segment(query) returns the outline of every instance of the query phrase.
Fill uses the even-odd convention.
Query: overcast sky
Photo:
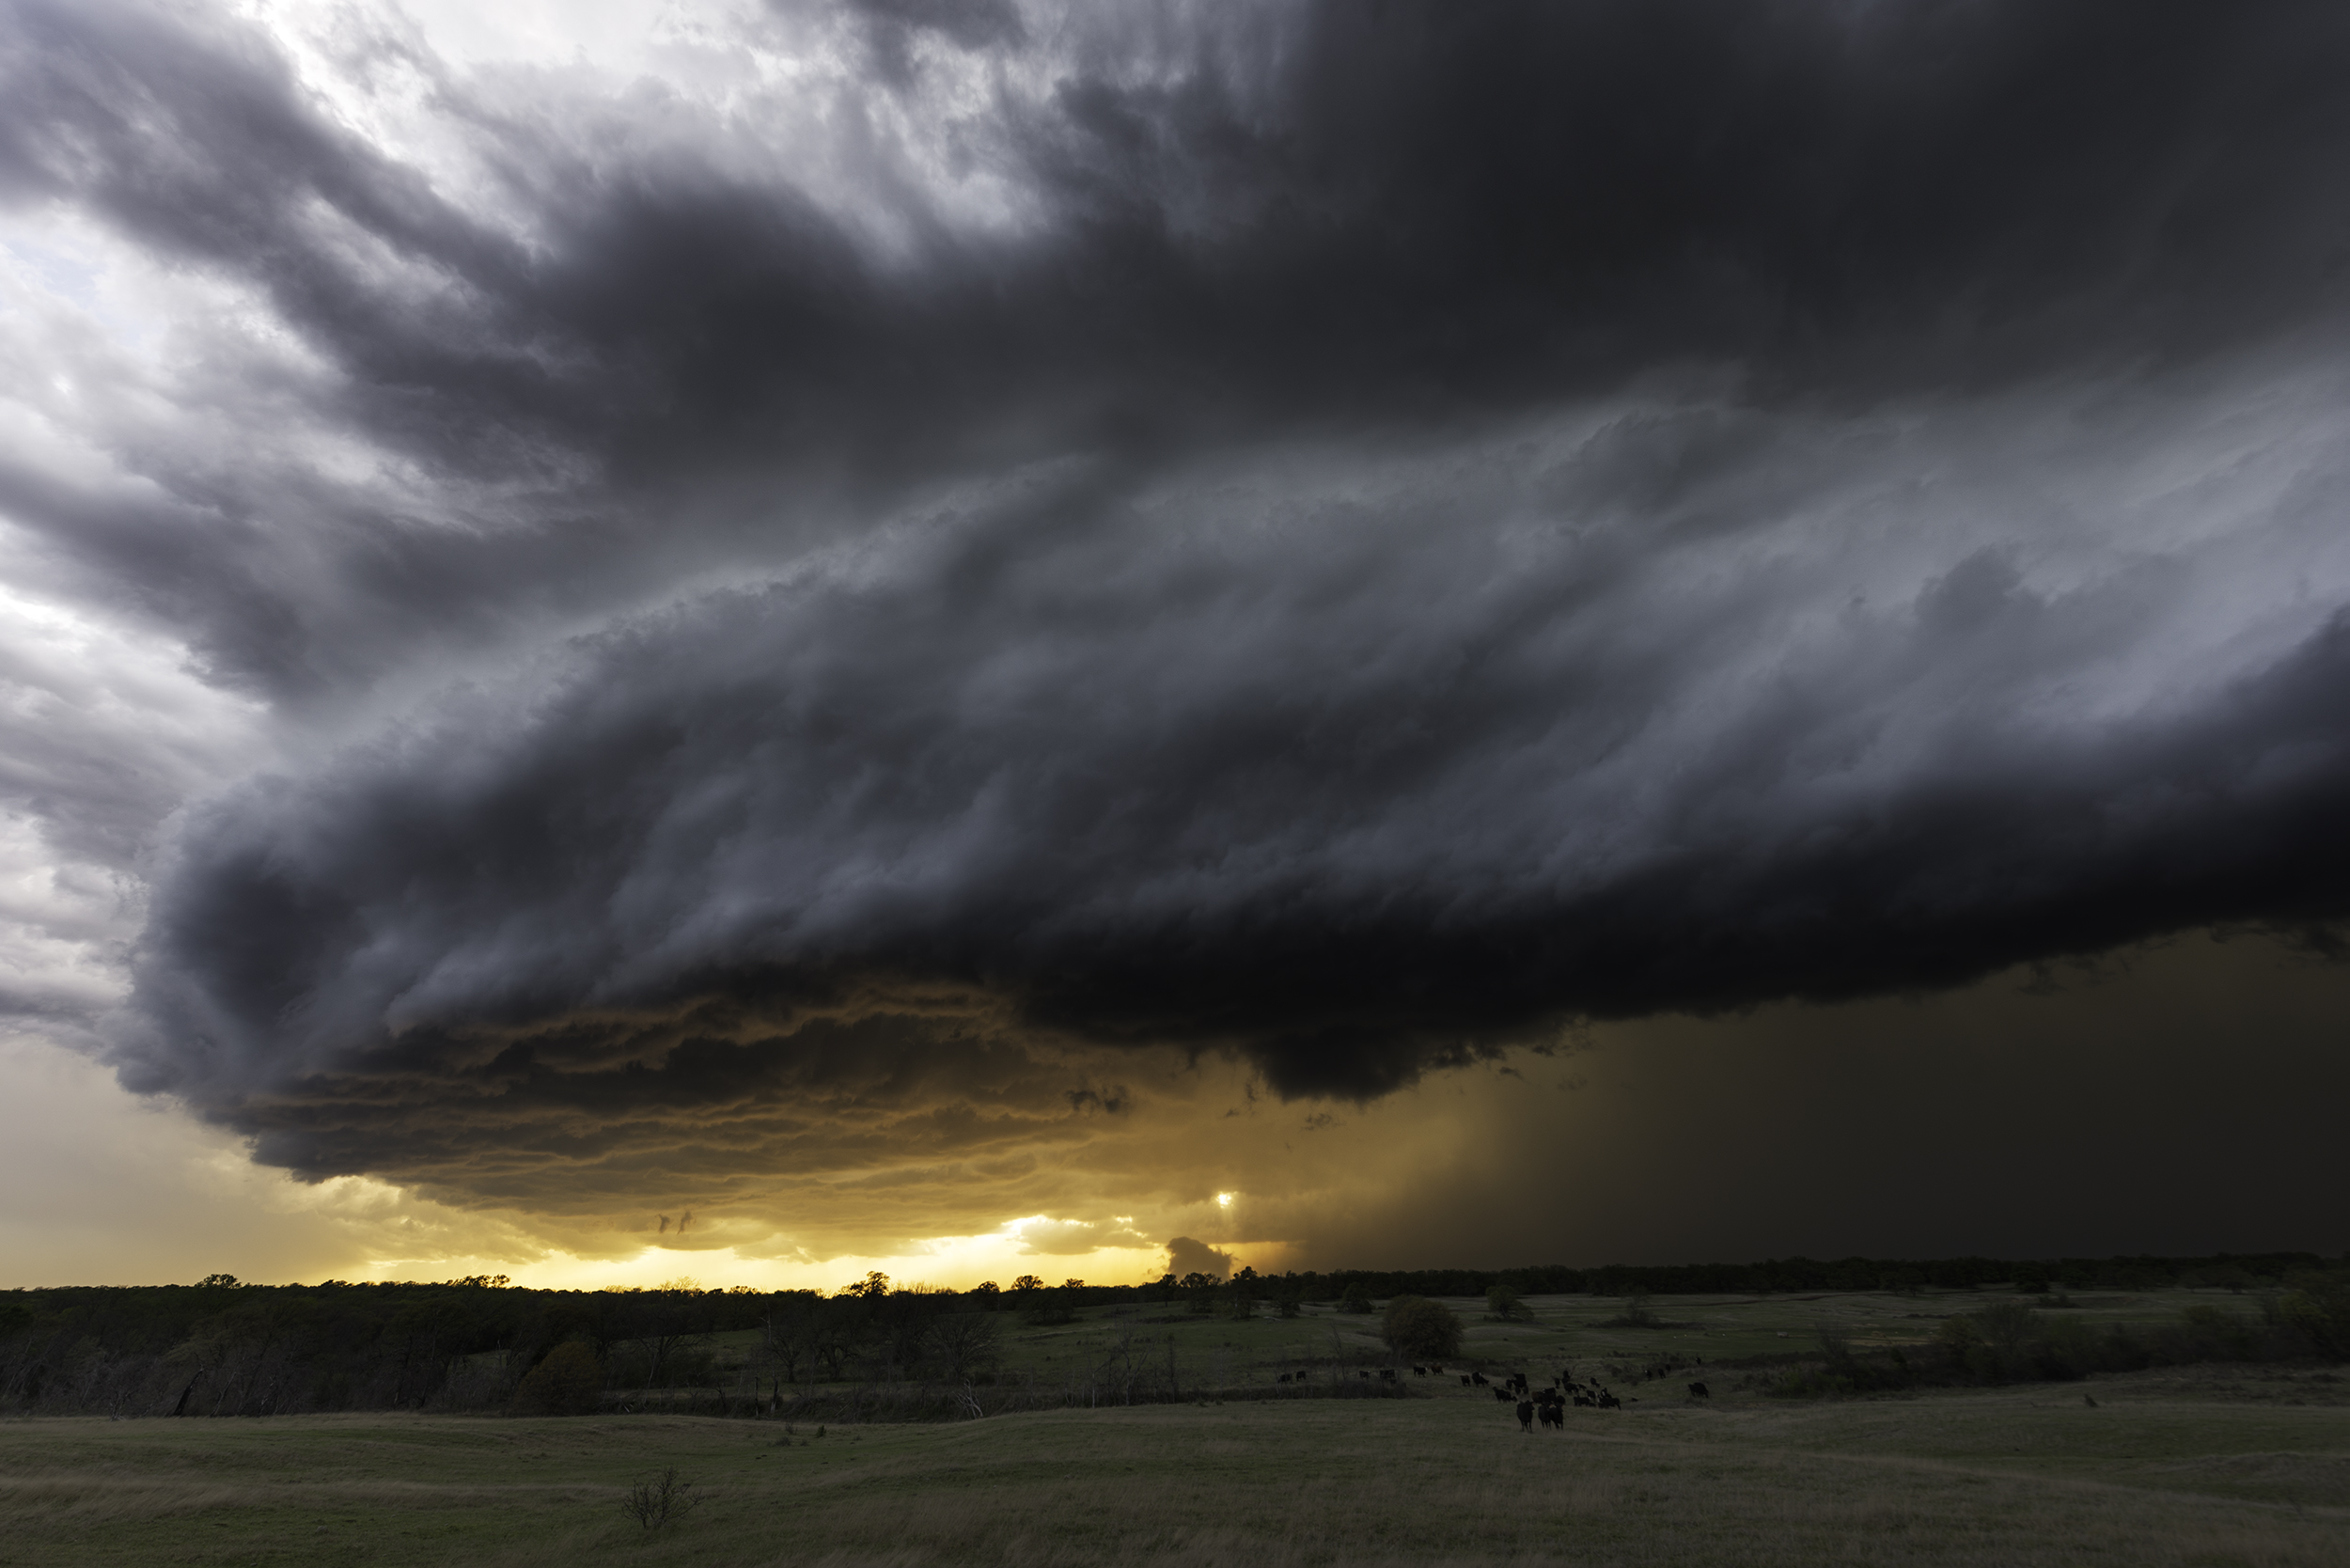
[[[613,0],[531,4],[0,0],[0,974],[10,1280],[509,1272],[547,1280],[1155,1274],[1176,1237],[1269,1267],[2342,1247],[2324,1107],[2350,1091],[2335,927],[2350,902],[2350,13],[2313,4],[1896,0],[1046,5],[1016,0]]]

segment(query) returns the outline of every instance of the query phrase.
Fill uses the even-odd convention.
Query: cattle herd
[[[1512,1407],[1523,1432],[1531,1434],[1538,1419],[1544,1428],[1564,1429],[1566,1408],[1621,1409],[1625,1402],[1595,1378],[1580,1383],[1563,1367],[1547,1387],[1534,1388],[1528,1374],[1521,1371],[1490,1379],[1481,1372],[1458,1372],[1462,1386],[1489,1388],[1496,1402]],[[1662,1378],[1693,1365],[1703,1365],[1701,1356],[1694,1362],[1667,1362],[1642,1370],[1639,1381]],[[1452,1376],[1440,1365],[1414,1365],[1409,1370],[1413,1376]],[[1277,1383],[1306,1383],[1310,1375],[1307,1369],[1277,1374]],[[1709,1399],[1710,1391],[1703,1381],[1691,1381],[1685,1385],[1690,1399]],[[1386,1367],[1375,1372],[1378,1380],[1398,1381],[1399,1370]],[[1355,1376],[1366,1381],[1374,1378],[1372,1370],[1357,1370]]]

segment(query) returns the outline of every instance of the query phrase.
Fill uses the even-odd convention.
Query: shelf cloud
[[[618,57],[476,59],[406,12],[0,3],[0,187],[16,281],[0,349],[23,368],[0,446],[10,580],[182,655],[153,713],[235,705],[237,745],[181,746],[94,806],[28,781],[11,797],[58,855],[138,887],[108,1006],[58,982],[130,1089],[175,1095],[303,1177],[375,1173],[462,1201],[583,1215],[693,1203],[696,1245],[718,1245],[738,1185],[904,1174],[906,1202],[857,1210],[900,1235],[966,1170],[1034,1172],[1120,1133],[1172,1062],[1230,1059],[1275,1097],[1367,1102],[1600,1022],[1916,993],[2206,927],[2265,927],[2322,947],[2350,895],[2350,396],[2343,308],[2350,285],[2350,18],[2310,5],[1833,3],[710,6]],[[1033,1252],[1141,1243],[1072,1186]],[[84,745],[133,762],[164,745],[144,719]]]

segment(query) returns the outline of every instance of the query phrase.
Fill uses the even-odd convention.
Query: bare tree
[[[952,1313],[940,1316],[929,1325],[927,1343],[948,1381],[964,1382],[980,1372],[993,1368],[1000,1356],[999,1331],[995,1317],[984,1313]]]

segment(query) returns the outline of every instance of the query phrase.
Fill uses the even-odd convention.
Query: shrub
[[[604,1369],[590,1346],[575,1341],[556,1346],[520,1383],[509,1406],[517,1415],[564,1416],[592,1414],[598,1409],[604,1382]]]
[[[1457,1315],[1442,1303],[1416,1296],[1397,1296],[1388,1303],[1382,1325],[1381,1336],[1392,1352],[1411,1359],[1440,1360],[1453,1357],[1460,1349],[1463,1326]]]
[[[2285,1293],[2264,1304],[2264,1311],[2271,1322],[2303,1338],[2320,1356],[2337,1360],[2350,1355],[2350,1272],[2324,1273],[2307,1270],[2289,1277]]]
[[[1507,1286],[1497,1284],[1489,1288],[1486,1294],[1487,1311],[1490,1316],[1503,1321],[1530,1320],[1533,1314],[1515,1292]]]
[[[660,1529],[687,1513],[701,1500],[691,1493],[692,1482],[680,1482],[674,1466],[666,1468],[660,1476],[634,1484],[622,1503],[623,1510],[648,1530]]]
[[[1652,1328],[1673,1326],[1658,1316],[1653,1309],[1649,1291],[1636,1287],[1626,1294],[1624,1309],[1617,1316],[1604,1321],[1601,1326]]]
[[[1339,1302],[1339,1310],[1347,1313],[1368,1315],[1373,1310],[1372,1299],[1367,1290],[1357,1281],[1347,1286]]]

